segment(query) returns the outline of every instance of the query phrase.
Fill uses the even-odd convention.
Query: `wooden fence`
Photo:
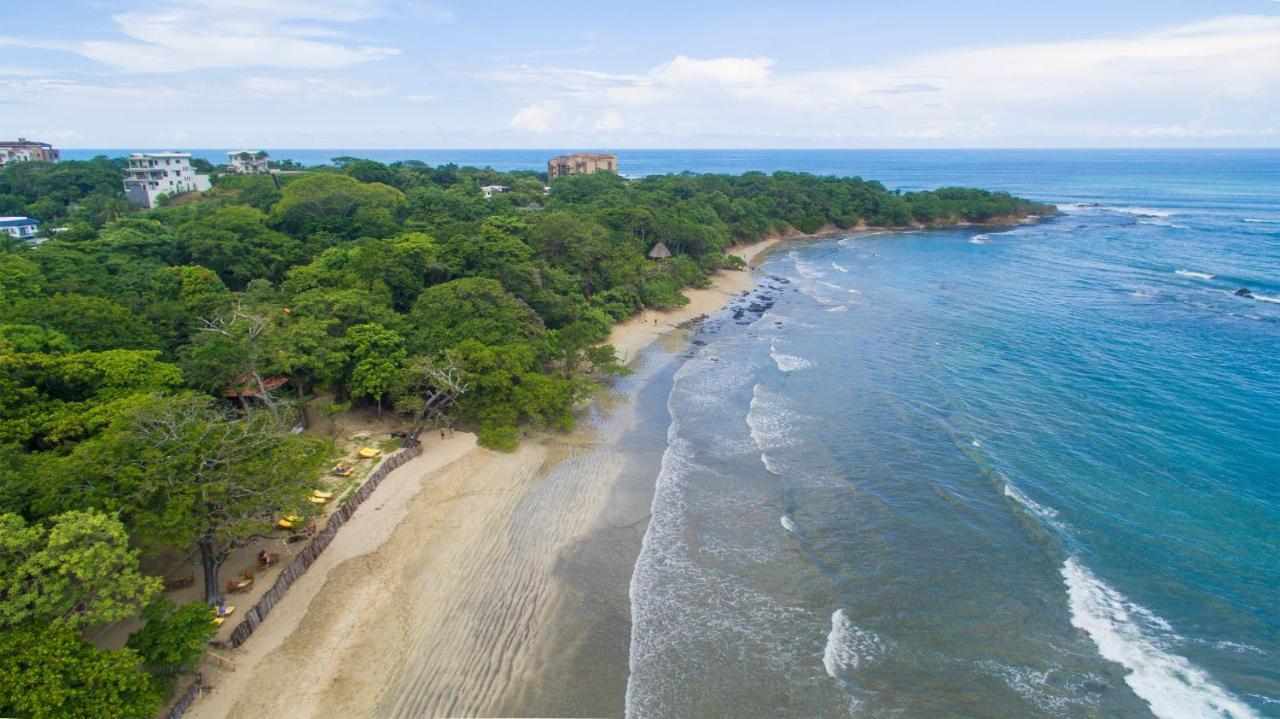
[[[199,673],[197,673],[194,680],[188,687],[184,693],[170,709],[166,715],[167,719],[180,719],[200,694],[202,689],[203,676]]]
[[[292,584],[305,573],[332,541],[337,532],[350,518],[355,511],[373,492],[387,475],[421,453],[421,445],[409,438],[405,447],[389,457],[378,466],[356,492],[345,499],[342,504],[329,518],[323,530],[319,531],[305,547],[283,569],[272,586],[246,613],[244,618],[231,634],[227,644],[233,648],[239,647],[265,619],[272,609],[283,597]]]

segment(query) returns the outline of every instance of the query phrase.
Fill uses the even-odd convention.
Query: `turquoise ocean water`
[[[1075,716],[1246,717],[1280,714],[1280,155],[1263,153],[920,153],[896,168],[844,169],[909,187],[962,184],[1004,188],[1061,205],[1066,215],[1041,225],[1004,230],[886,233],[792,243],[765,260],[765,293],[777,301],[761,318],[720,316],[707,324],[669,399],[672,422],[652,519],[632,585],[634,622],[628,707],[631,716]]]
[[[627,706],[630,716],[1280,717],[1280,151],[622,151],[623,173],[789,169],[873,178],[904,190],[963,184],[1009,191],[1060,205],[1065,215],[1043,224],[1009,229],[867,234],[787,244],[764,261],[763,291],[777,303],[763,315],[723,313],[704,324],[668,398],[671,420],[651,521],[631,585],[633,624]],[[547,151],[276,150],[273,155],[315,164],[339,154],[524,169],[542,168]]]

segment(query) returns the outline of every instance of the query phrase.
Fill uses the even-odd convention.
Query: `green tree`
[[[158,347],[159,340],[155,333],[145,321],[126,308],[108,299],[97,297],[70,294],[47,297],[33,297],[16,300],[8,310],[7,322],[19,324],[34,324],[59,331],[80,349],[95,351],[118,349],[145,349]]]
[[[209,607],[201,602],[193,601],[179,607],[166,597],[160,596],[142,611],[144,626],[128,638],[126,646],[137,653],[148,670],[160,677],[170,677],[180,672],[194,670],[205,651],[205,645],[217,632]]]
[[[312,482],[329,456],[329,443],[308,436],[292,434],[283,422],[265,411],[251,409],[236,415],[207,397],[185,394],[172,397],[154,397],[114,423],[94,440],[77,446],[64,466],[72,484],[66,500],[121,513],[132,535],[148,546],[197,546],[202,560],[206,601],[213,603],[222,595],[217,572],[231,552],[256,536],[269,532],[282,514],[309,514]]]
[[[36,719],[96,719],[102,717],[148,719],[156,713],[163,698],[159,686],[141,667],[141,659],[131,649],[107,650],[97,648],[85,641],[75,630],[60,624],[42,626],[32,625],[0,631],[0,715]]]
[[[403,339],[398,333],[375,324],[353,326],[347,333],[346,342],[352,367],[347,380],[347,389],[353,397],[366,397],[375,401],[380,416],[385,398],[395,384],[407,357]]]
[[[463,278],[427,288],[419,296],[409,316],[410,336],[409,345],[414,352],[431,355],[472,338],[487,346],[522,340],[539,344],[545,341],[545,330],[538,315],[525,304],[504,290],[501,284],[495,280],[478,278]]]
[[[241,205],[230,205],[202,218],[187,223],[178,228],[177,235],[185,261],[213,269],[230,287],[243,288],[252,280],[259,278],[278,280],[289,266],[303,259],[301,246],[298,240],[266,227],[267,215],[257,209]]]
[[[367,234],[359,220],[368,221],[385,219],[380,215],[358,216],[361,211],[394,211],[404,203],[404,195],[398,189],[378,183],[363,183],[354,178],[334,173],[310,173],[285,185],[280,200],[271,210],[270,221],[286,232],[299,236],[307,236],[323,230],[352,239]]]
[[[162,589],[161,580],[141,575],[138,565],[138,551],[130,547],[128,535],[119,520],[93,510],[68,512],[52,518],[50,525],[26,525],[21,517],[11,514],[0,515],[0,627],[11,628],[26,624],[61,624],[77,628],[102,625],[129,617]]]

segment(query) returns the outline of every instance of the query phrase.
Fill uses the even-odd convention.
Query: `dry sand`
[[[476,446],[474,436],[460,432],[447,439],[426,435],[423,454],[390,474],[244,646],[225,654],[236,663],[235,671],[206,660],[206,683],[213,686],[189,711],[190,717],[446,716],[531,714],[619,714],[625,680],[626,584],[647,516],[647,502],[636,496],[616,507],[624,458],[616,451],[617,439],[633,429],[637,418],[627,407],[614,407],[606,423],[568,433],[527,439],[515,453],[500,454]],[[719,310],[731,297],[755,285],[749,272],[720,272],[709,288],[689,291],[690,304],[672,312],[651,313],[616,327],[610,340],[627,362],[678,323]],[[589,536],[627,544],[598,588],[569,580],[572,557]],[[574,687],[573,654],[579,665],[602,653],[614,665],[599,687]],[[749,262],[778,240],[767,240],[735,250]],[[612,625],[605,649],[587,647],[602,623]]]

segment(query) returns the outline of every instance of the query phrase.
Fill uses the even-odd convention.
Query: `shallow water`
[[[679,370],[668,402],[671,424],[648,532],[631,582],[633,628],[627,706],[630,716],[1080,716],[1243,717],[1280,715],[1280,485],[1280,260],[1280,175],[1272,153],[1160,153],[1043,161],[993,152],[987,164],[937,162],[920,183],[997,186],[1063,205],[1066,215],[1041,225],[1004,230],[890,233],[790,244],[763,263],[778,304],[749,325],[722,315],[707,324],[693,358]]]

